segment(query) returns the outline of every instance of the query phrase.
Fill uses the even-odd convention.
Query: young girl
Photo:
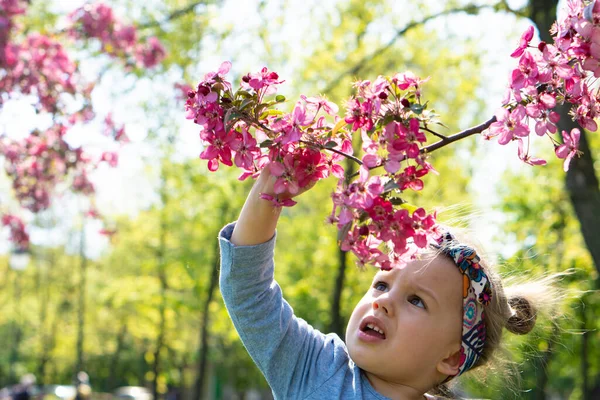
[[[401,268],[377,272],[370,287],[355,308],[348,323],[345,343],[335,334],[324,335],[293,314],[292,308],[282,297],[280,288],[274,280],[274,265],[273,260],[276,224],[281,210],[259,197],[261,193],[273,194],[273,180],[266,167],[255,184],[243,208],[237,223],[226,226],[220,233],[221,257],[221,291],[230,316],[247,350],[265,377],[276,399],[434,399],[430,393],[437,392],[450,379],[487,362],[500,343],[503,327],[515,333],[528,333],[535,324],[536,313],[531,300],[524,296],[508,296],[497,275],[480,261],[474,249],[456,240],[449,232],[416,260]]]

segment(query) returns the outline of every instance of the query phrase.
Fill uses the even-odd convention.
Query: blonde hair
[[[525,279],[521,276],[502,276],[498,270],[498,266],[487,261],[488,257],[480,251],[480,246],[473,245],[472,241],[461,229],[450,228],[458,243],[474,248],[480,258],[480,264],[483,268],[491,284],[492,292],[491,302],[485,308],[484,320],[486,327],[486,338],[483,351],[481,356],[471,369],[465,372],[470,375],[477,374],[480,379],[486,380],[490,372],[500,372],[509,385],[517,387],[518,377],[518,372],[515,365],[510,359],[503,343],[504,329],[514,334],[523,335],[532,331],[536,324],[539,314],[543,314],[552,321],[558,317],[556,310],[558,304],[565,298],[565,294],[560,294],[556,282],[562,277],[569,274],[569,271],[540,277],[531,277]],[[429,393],[455,399],[450,388],[456,383],[452,380],[447,384],[441,384]]]

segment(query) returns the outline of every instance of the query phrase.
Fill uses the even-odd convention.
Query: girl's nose
[[[391,308],[384,302],[386,301],[381,298],[379,298],[374,300],[372,304],[374,310],[378,310],[379,309],[386,314],[390,315]]]

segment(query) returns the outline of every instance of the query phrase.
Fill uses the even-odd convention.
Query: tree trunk
[[[56,319],[50,331],[46,328],[48,321],[48,310],[50,303],[50,283],[53,278],[51,274],[55,259],[53,251],[49,251],[43,259],[40,256],[37,263],[37,278],[38,282],[36,282],[37,290],[40,296],[40,309],[39,326],[38,330],[39,334],[41,352],[37,369],[37,384],[45,384],[46,366],[49,360],[51,351],[53,347],[54,335],[57,323]],[[45,272],[42,265],[46,265]]]
[[[80,371],[84,370],[84,340],[85,318],[85,310],[86,306],[85,299],[86,291],[87,259],[85,253],[85,225],[86,219],[84,215],[82,222],[79,254],[80,256],[80,274],[78,288],[79,295],[78,298],[78,329],[76,351],[77,351],[76,366],[74,373],[75,375]]]
[[[593,398],[589,397],[589,387],[588,378],[589,374],[588,349],[589,336],[587,330],[587,314],[586,305],[587,296],[583,295],[581,301],[581,305],[580,309],[581,317],[581,331],[582,333],[581,338],[582,342],[581,347],[581,362],[582,384],[582,388],[583,400],[590,400]]]
[[[332,297],[330,314],[331,316],[331,320],[329,328],[329,332],[335,333],[342,338],[344,337],[345,325],[345,321],[341,314],[341,298],[344,286],[348,257],[347,252],[337,248],[338,256],[338,268]],[[355,171],[355,165],[351,160],[347,159],[345,168],[346,172],[346,176],[351,176]]]
[[[153,396],[153,400],[158,400],[158,379],[160,371],[160,365],[161,351],[164,344],[166,333],[166,304],[167,300],[166,295],[168,287],[165,262],[167,226],[166,215],[168,199],[166,188],[166,178],[163,173],[160,192],[162,207],[160,215],[159,242],[159,247],[157,251],[157,258],[158,276],[160,283],[160,292],[161,302],[159,308],[159,332],[157,337],[152,370],[153,374],[152,386]]]
[[[582,157],[573,159],[566,177],[566,188],[569,194],[574,210],[580,223],[580,228],[587,248],[590,253],[597,270],[600,272],[600,211],[600,189],[598,180],[595,173],[591,150],[585,132],[568,114],[568,106],[557,107],[561,118],[558,124],[559,130],[569,131],[577,126],[581,131],[581,136],[579,148],[583,153]],[[541,39],[548,42],[552,40],[548,30],[556,19],[557,0],[531,0],[529,5],[531,18],[537,26],[540,32]]]
[[[209,285],[207,289],[207,296],[202,313],[202,318],[200,334],[200,346],[198,350],[198,373],[195,384],[193,400],[201,400],[204,386],[205,384],[206,366],[208,353],[208,342],[210,315],[209,310],[218,282],[220,260],[219,249],[219,244],[216,240],[213,265],[211,272]],[[225,215],[224,211],[221,215]]]
[[[18,379],[15,368],[17,363],[19,362],[20,346],[23,334],[21,326],[21,319],[22,311],[20,306],[21,302],[21,286],[20,278],[17,271],[14,271],[14,305],[16,313],[16,316],[13,322],[13,341],[9,359],[9,383],[15,383]]]
[[[51,359],[51,354],[56,344],[56,340],[58,329],[59,323],[61,320],[58,316],[55,317],[53,322],[51,331],[49,335],[44,335],[43,347],[42,354],[40,358],[40,362],[37,369],[38,373],[37,377],[40,384],[47,384],[46,374],[47,376],[47,366]],[[57,316],[59,313],[57,311]]]
[[[338,248],[338,269],[335,281],[330,313],[332,317],[330,324],[329,331],[337,334],[343,338],[344,336],[344,330],[345,326],[343,318],[341,314],[341,298],[344,285],[348,256],[346,251],[341,250],[341,248]]]
[[[108,389],[113,390],[116,386],[116,376],[118,365],[120,355],[123,349],[124,344],[127,333],[127,324],[126,320],[122,322],[122,326],[120,331],[117,337],[117,346],[111,360],[110,374],[108,380]]]

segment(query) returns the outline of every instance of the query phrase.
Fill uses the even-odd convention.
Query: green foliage
[[[201,321],[211,274],[217,263],[216,235],[222,226],[236,218],[252,182],[239,183],[232,168],[209,174],[203,161],[176,161],[171,144],[161,132],[172,138],[180,126],[171,119],[173,102],[164,100],[171,92],[147,101],[144,112],[155,117],[156,130],[147,135],[159,156],[149,163],[148,173],[160,180],[164,194],[162,201],[134,216],[110,216],[117,230],[109,250],[100,259],[88,261],[85,324],[86,371],[93,377],[94,389],[106,391],[122,385],[148,385],[152,379],[151,368],[160,330],[160,306],[166,303],[164,347],[158,380],[162,392],[169,385],[192,387],[195,378]],[[323,92],[338,104],[351,95],[351,82],[410,70],[422,77],[430,77],[423,94],[445,125],[434,128],[442,134],[452,134],[479,121],[483,103],[476,91],[484,84],[478,80],[479,61],[474,43],[453,37],[442,37],[426,26],[417,26],[390,43],[390,35],[406,27],[408,14],[416,19],[429,13],[429,2],[407,1],[405,14],[394,14],[392,0],[338,1],[324,12],[313,10],[312,35],[306,35],[303,54],[291,54],[275,44],[284,27],[287,2],[280,3],[279,15],[248,34],[264,45],[264,64],[277,71],[289,58],[300,59],[302,67],[295,75],[286,77],[287,108],[300,93],[311,95]],[[538,275],[573,268],[579,272],[562,280],[564,291],[574,292],[557,312],[559,330],[541,320],[536,335],[509,339],[510,356],[521,363],[522,381],[516,390],[507,384],[502,374],[493,375],[487,383],[469,379],[462,385],[473,395],[491,398],[536,398],[544,368],[541,361],[549,354],[547,391],[565,398],[581,399],[580,353],[585,351],[582,332],[586,331],[590,383],[600,374],[598,325],[599,297],[594,291],[581,297],[576,293],[596,289],[597,276],[580,235],[578,224],[563,188],[560,164],[508,176],[502,188],[506,235],[498,240],[518,244],[518,250],[506,262],[505,271],[515,275]],[[36,371],[39,380],[48,383],[70,383],[74,372],[78,306],[79,258],[63,249],[36,248],[31,268],[21,273],[9,270],[7,259],[0,259],[0,336],[12,343],[16,327],[23,331],[16,372]],[[332,208],[330,196],[336,182],[330,178],[300,197],[298,205],[283,212],[279,225],[276,255],[276,277],[295,312],[318,329],[327,330],[332,321],[331,304],[339,262],[336,227],[324,223]],[[221,2],[214,0],[165,23],[141,28],[142,35],[157,35],[169,51],[161,73],[174,70],[190,84],[198,80],[197,67],[205,61],[203,54],[205,43],[218,44],[234,28],[226,26],[215,32],[210,22],[219,18]],[[471,157],[472,140],[433,153],[431,161],[441,175],[428,175],[423,193],[404,193],[407,202],[431,209],[442,206],[441,221],[454,222],[475,208],[471,202],[466,157]],[[237,336],[218,292],[209,308],[208,358],[215,382],[239,389],[267,387]],[[121,8],[138,25],[159,21],[191,4],[186,0],[150,1],[115,0],[110,4]],[[341,314],[346,320],[370,283],[375,270],[355,268],[351,256],[342,293]],[[57,20],[38,2],[33,2],[34,11],[27,22],[31,30],[50,30]],[[13,345],[0,347],[0,375],[7,378]],[[160,268],[166,272],[166,291],[161,292]],[[270,5],[261,1],[257,6],[263,14]],[[595,138],[592,147],[600,148]]]

